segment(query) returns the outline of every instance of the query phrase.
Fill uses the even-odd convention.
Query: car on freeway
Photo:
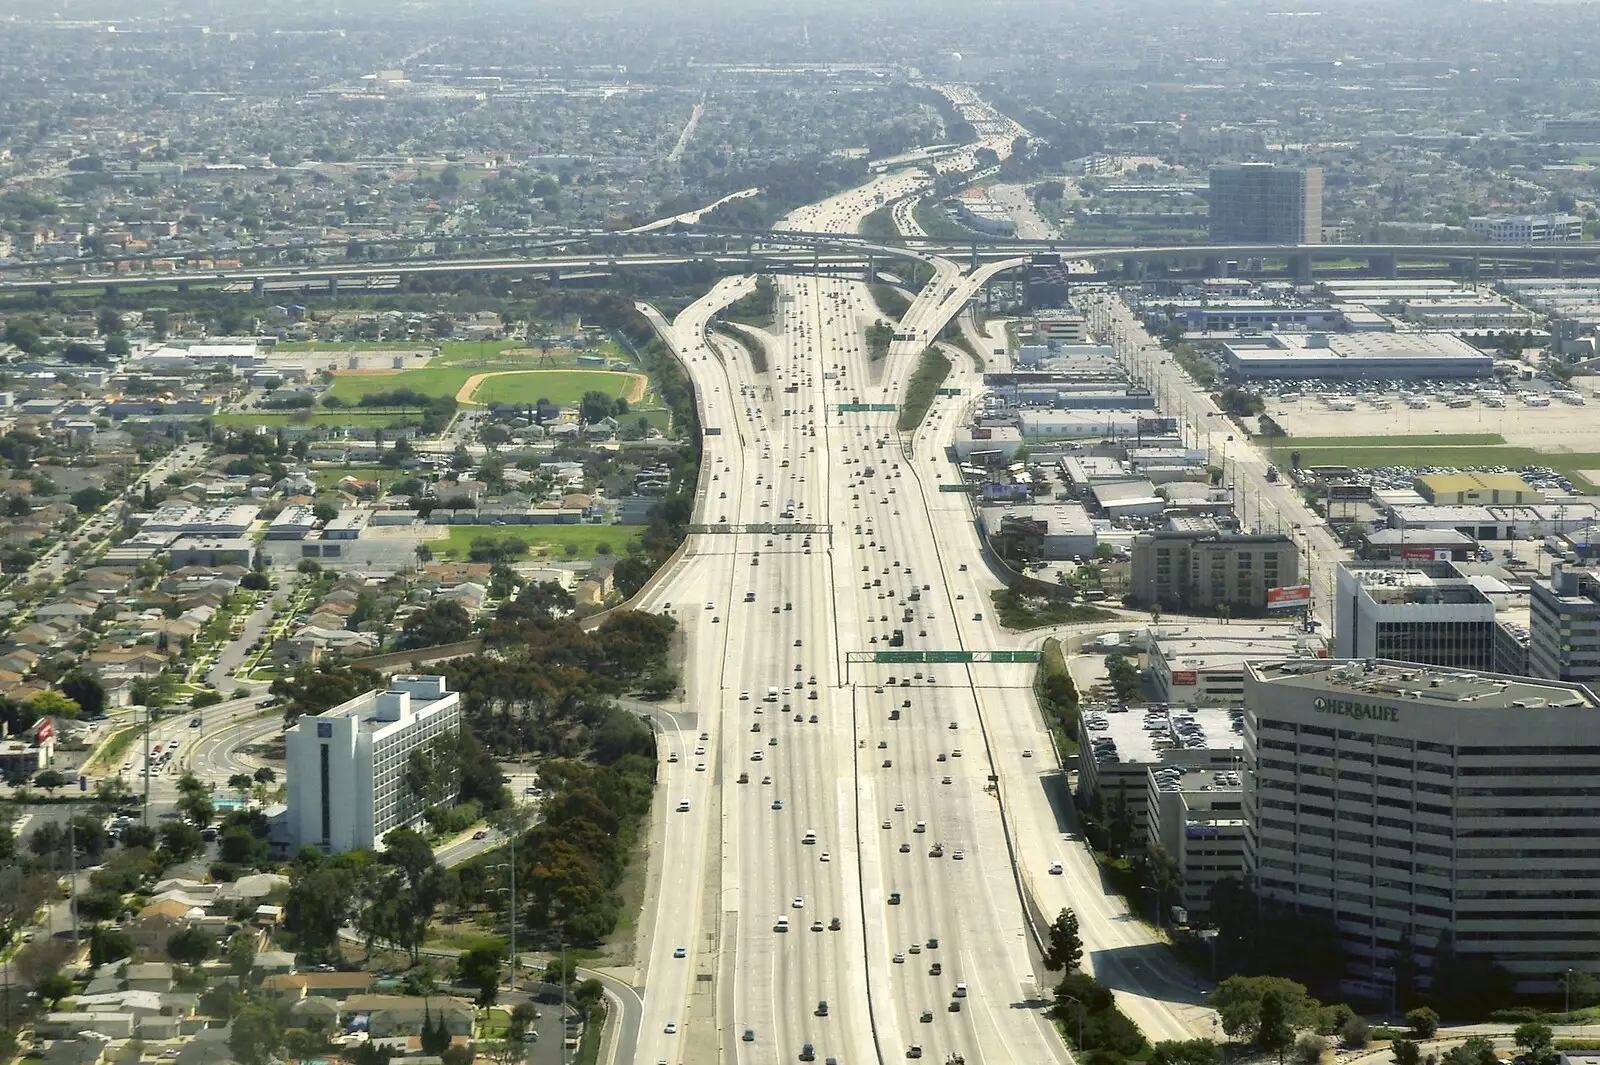
[[[686,948],[681,946],[674,948],[673,955],[674,959],[681,959],[686,957]]]
[[[677,1032],[677,1024],[674,1022],[667,1022],[664,1027],[664,1033],[670,1035],[675,1035]]]
[[[472,839],[475,841],[479,841],[487,839],[489,834],[487,830],[481,830],[481,829],[474,832]]]

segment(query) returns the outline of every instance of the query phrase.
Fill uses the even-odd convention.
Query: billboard
[[[1198,672],[1194,670],[1174,670],[1171,674],[1171,683],[1175,686],[1195,686],[1198,682]]]
[[[54,729],[53,722],[50,718],[41,718],[35,725],[35,732],[36,742],[41,744],[52,738]]]
[[[1450,561],[1452,557],[1451,548],[1404,548],[1398,553],[1402,561]]]
[[[1310,607],[1312,600],[1312,590],[1310,585],[1296,585],[1268,589],[1266,593],[1266,607],[1271,610],[1302,608]]]

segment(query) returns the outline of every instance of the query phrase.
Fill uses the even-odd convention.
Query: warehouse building
[[[1222,357],[1227,370],[1237,379],[1427,379],[1488,377],[1493,373],[1494,357],[1448,332],[1417,332],[1397,333],[1364,331],[1348,333],[1276,334],[1236,338],[1222,343]]]
[[[1408,938],[1425,983],[1442,949],[1488,958],[1511,973],[1524,991],[1550,993],[1568,967],[1593,968],[1600,951],[1600,903],[1589,889],[1600,869],[1600,835],[1594,831],[1594,794],[1600,793],[1600,746],[1592,742],[1600,719],[1595,696],[1579,685],[1368,659],[1250,666],[1246,679],[1244,727],[1247,872],[1262,899],[1333,920],[1348,960],[1345,983],[1348,991],[1387,1001],[1391,991],[1386,977]]]
[[[1268,589],[1299,585],[1299,557],[1297,544],[1287,535],[1249,534],[1222,530],[1210,521],[1190,520],[1179,523],[1169,520],[1167,529],[1135,536],[1132,551],[1131,599],[1142,605],[1157,605],[1186,612],[1210,612],[1220,605],[1244,611],[1265,609]]]

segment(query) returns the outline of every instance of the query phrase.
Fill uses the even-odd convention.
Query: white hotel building
[[[328,853],[376,847],[390,829],[419,823],[425,810],[404,782],[410,752],[442,736],[460,732],[460,693],[447,691],[442,675],[397,675],[390,678],[388,691],[373,690],[321,713],[301,716],[286,732],[287,809],[285,826],[291,853],[303,845],[318,846]]]
[[[1294,660],[1246,668],[1245,761],[1246,874],[1261,899],[1333,918],[1350,962],[1346,983],[1387,999],[1394,954],[1409,931],[1424,980],[1442,939],[1458,954],[1484,954],[1510,972],[1524,990],[1552,990],[1563,971],[1600,965],[1600,702],[1583,685],[1371,660]]]

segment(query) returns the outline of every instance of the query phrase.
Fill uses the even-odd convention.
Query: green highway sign
[[[953,387],[945,387],[937,390],[937,395],[942,396],[960,396],[962,393],[962,389]]]
[[[969,493],[973,488],[965,483],[942,483],[938,485],[938,491],[943,492]]]
[[[880,651],[872,653],[872,661],[883,664],[927,663],[964,664],[986,664],[1037,663],[1042,659],[1039,651],[979,651],[947,650],[901,651]]]
[[[840,403],[838,407],[838,413],[881,412],[888,413],[897,411],[897,406],[893,404]]]

